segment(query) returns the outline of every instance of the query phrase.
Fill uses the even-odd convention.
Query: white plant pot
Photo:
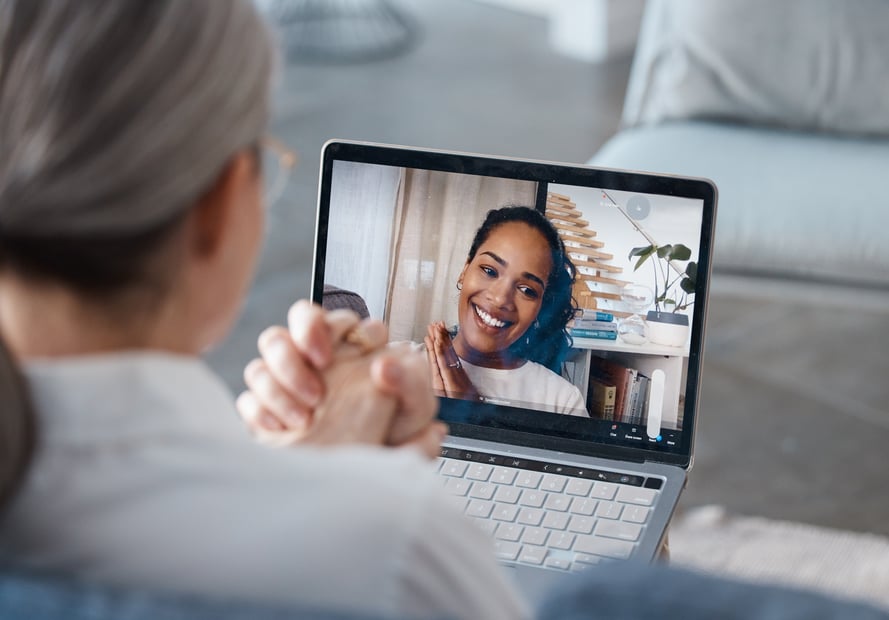
[[[646,318],[648,325],[648,331],[649,341],[655,344],[676,347],[684,347],[688,342],[690,330],[688,322],[688,316],[683,314],[649,311]]]

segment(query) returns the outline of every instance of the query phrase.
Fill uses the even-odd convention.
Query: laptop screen
[[[432,383],[441,398],[441,416],[456,434],[562,450],[688,464],[697,399],[716,192],[707,181],[555,164],[334,141],[323,152],[313,290],[314,300],[322,302],[325,290],[345,289],[361,297],[371,317],[386,322],[392,342],[405,342],[427,352]]]

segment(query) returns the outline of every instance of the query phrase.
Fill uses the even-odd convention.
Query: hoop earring
[[[462,282],[460,281],[459,280],[456,284],[456,288],[459,292],[460,291],[462,290]]]

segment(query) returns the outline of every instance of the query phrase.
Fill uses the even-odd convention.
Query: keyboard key
[[[593,485],[592,481],[578,478],[572,478],[567,484],[566,489],[566,493],[573,495],[584,496],[589,496],[591,489]]]
[[[617,491],[617,485],[609,483],[597,482],[593,486],[591,496],[600,499],[610,500],[614,498]]]
[[[494,498],[496,501],[501,502],[515,504],[518,500],[521,493],[520,489],[510,486],[498,485]]]
[[[444,478],[445,483],[444,488],[448,494],[458,496],[465,496],[467,493],[472,483],[461,478]]]
[[[522,547],[519,543],[500,540],[495,540],[494,545],[496,557],[503,560],[515,561],[519,555]]]
[[[539,509],[526,507],[521,509],[517,519],[519,523],[526,525],[536,526],[540,525],[544,515],[543,511]]]
[[[541,491],[531,490],[527,490],[523,491],[519,501],[520,505],[538,508],[542,507],[547,496],[547,493]]]
[[[580,515],[573,515],[570,519],[568,529],[573,532],[585,534],[589,534],[591,533],[596,522],[594,518]]]
[[[556,557],[549,557],[545,560],[544,564],[547,568],[551,568],[565,570],[569,570],[571,567],[571,561],[564,558]]]
[[[542,523],[543,527],[550,529],[564,530],[566,528],[569,518],[568,514],[556,512],[547,512]]]
[[[542,564],[546,556],[546,550],[544,547],[532,546],[523,546],[519,556],[519,561],[522,562],[539,565]]]
[[[499,521],[507,521],[511,522],[515,520],[519,510],[519,506],[508,504],[496,504],[492,514],[492,518]]]
[[[588,566],[597,564],[601,562],[603,558],[601,556],[585,554],[586,553],[575,553],[574,558],[575,564],[582,564]]]
[[[561,493],[566,485],[567,478],[563,476],[559,476],[551,474],[547,474],[543,478],[540,488],[546,491]]]
[[[596,508],[598,501],[588,498],[575,497],[572,502],[570,509],[570,512],[586,516],[592,516]]]
[[[574,546],[574,550],[580,553],[598,555],[618,559],[625,559],[629,558],[635,546],[633,543],[625,541],[607,538],[603,538],[592,536],[578,536]]]
[[[567,496],[555,493],[550,493],[546,500],[544,505],[546,509],[550,510],[563,511],[561,512],[567,511],[570,504],[571,498]]]
[[[518,476],[515,484],[520,487],[526,488],[537,489],[542,478],[542,474],[531,471],[522,471]]]
[[[526,527],[522,539],[522,543],[533,545],[544,545],[549,535],[549,531],[543,528],[537,527]]]
[[[477,482],[472,485],[472,486],[469,492],[469,497],[474,498],[488,500],[492,499],[496,490],[495,485],[489,483]]]
[[[617,500],[622,502],[636,504],[646,506],[652,506],[658,492],[653,489],[642,488],[627,486],[622,486],[617,495]]]
[[[504,484],[509,485],[513,483],[517,475],[517,471],[515,470],[501,467],[494,470],[490,479],[491,482],[498,484]]]
[[[472,524],[473,523],[484,532],[489,535],[493,535],[496,528],[497,523],[489,520],[490,519],[473,518],[471,520]]]
[[[595,532],[597,536],[603,536],[633,542],[637,541],[642,531],[642,527],[638,525],[619,521],[611,521],[601,520],[597,523]]]
[[[465,476],[465,477],[474,480],[483,481],[487,481],[493,469],[491,466],[485,464],[477,463],[470,466]]]
[[[646,522],[651,510],[650,508],[632,505],[629,505],[624,508],[621,519],[626,522],[642,524]]]
[[[553,532],[550,537],[547,546],[554,549],[567,550],[571,549],[576,537],[575,534],[567,532]]]
[[[615,502],[607,501],[599,501],[596,511],[596,516],[608,519],[619,519],[623,505]]]
[[[449,460],[445,462],[440,471],[441,474],[446,476],[461,477],[464,475],[469,464],[465,461]]]
[[[476,517],[485,518],[489,517],[492,511],[494,506],[493,502],[481,500],[471,500],[466,510],[467,515]]]
[[[466,497],[458,496],[448,496],[447,501],[453,505],[458,511],[463,512],[467,506],[468,500]]]
[[[496,530],[495,537],[498,539],[515,542],[519,540],[524,530],[524,526],[510,523],[500,523]]]

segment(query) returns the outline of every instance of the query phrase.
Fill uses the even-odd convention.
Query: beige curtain
[[[391,339],[422,342],[428,323],[442,319],[449,327],[457,322],[457,280],[466,260],[473,236],[489,210],[511,204],[535,206],[537,184],[533,182],[462,174],[410,169],[405,172],[396,203],[395,225],[385,319],[389,326]]]

